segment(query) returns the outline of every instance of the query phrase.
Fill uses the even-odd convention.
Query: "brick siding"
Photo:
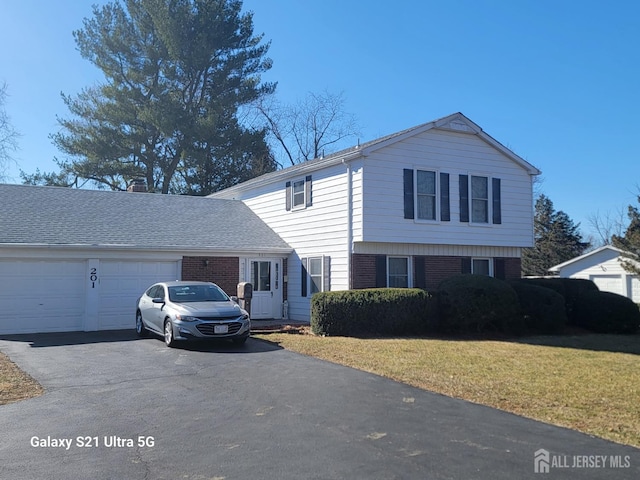
[[[207,281],[216,283],[219,286],[229,295],[236,295],[239,281],[239,257],[200,257],[183,257],[182,262],[182,279],[193,281]]]
[[[462,261],[463,257],[449,256],[415,256],[413,263],[414,285],[424,284],[427,290],[436,290],[441,282],[445,279],[462,272]],[[377,255],[369,254],[352,254],[352,273],[351,284],[353,289],[373,288],[376,284],[376,259]],[[521,277],[521,258],[503,258],[505,265],[505,280],[517,279]],[[416,265],[417,262],[424,262],[424,273],[425,277],[422,282],[414,276],[417,270]]]

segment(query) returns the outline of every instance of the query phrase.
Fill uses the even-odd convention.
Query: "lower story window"
[[[323,257],[313,257],[308,259],[308,273],[310,281],[310,288],[309,295],[322,291],[323,279]]]
[[[387,283],[388,287],[397,288],[410,288],[409,279],[409,257],[388,257],[388,269],[387,267],[388,276]]]
[[[491,267],[491,263],[490,259],[484,258],[472,258],[472,273],[478,275],[494,276]]]

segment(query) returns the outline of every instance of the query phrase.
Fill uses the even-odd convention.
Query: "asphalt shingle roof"
[[[142,248],[179,249],[254,250],[274,251],[292,249],[241,201],[185,196],[74,189],[70,188],[17,185],[0,185],[0,244],[104,246]]]

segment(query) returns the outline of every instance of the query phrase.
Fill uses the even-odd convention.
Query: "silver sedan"
[[[249,338],[251,325],[249,314],[244,310],[214,283],[206,282],[173,281],[154,284],[138,299],[136,313],[136,330],[139,336],[144,337],[149,331],[163,336],[167,346],[174,347],[177,341],[205,339],[229,339],[238,344],[242,344]]]

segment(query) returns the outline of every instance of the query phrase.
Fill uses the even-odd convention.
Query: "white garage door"
[[[0,260],[0,304],[2,308],[0,319],[0,334],[94,330],[135,328],[135,303],[138,297],[147,287],[156,282],[179,279],[178,261],[86,260],[25,260]]]
[[[594,275],[589,278],[598,286],[598,288],[602,291],[615,293],[620,295],[624,295],[623,283],[621,275]]]
[[[99,269],[99,301],[98,330],[134,328],[135,322],[135,304],[141,293],[154,283],[161,281],[178,280],[178,262],[142,262],[120,261],[101,261]]]
[[[631,277],[630,275],[629,280],[630,283],[629,290],[631,293],[631,299],[636,303],[640,303],[640,279],[636,277]]]
[[[0,260],[0,305],[2,305],[2,314],[0,318],[0,333],[21,333],[67,331],[82,330],[85,306],[85,261],[77,260],[68,261]]]

